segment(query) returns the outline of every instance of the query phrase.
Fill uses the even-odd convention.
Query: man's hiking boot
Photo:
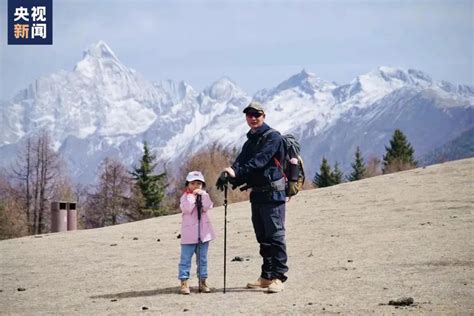
[[[247,286],[247,288],[255,289],[256,288],[267,288],[271,283],[272,285],[272,280],[265,279],[261,277],[256,280],[256,281],[248,283]]]
[[[190,289],[188,284],[188,280],[183,280],[182,279],[180,288],[179,292],[180,294],[189,295],[190,293]]]
[[[268,293],[278,293],[284,290],[284,286],[283,282],[279,279],[274,279],[272,283],[268,286],[268,290],[267,288]]]
[[[199,282],[199,291],[205,293],[210,293],[211,291],[211,290],[207,284],[207,283],[206,279],[201,279]]]

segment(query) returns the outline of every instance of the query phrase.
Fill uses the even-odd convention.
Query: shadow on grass
[[[119,299],[140,297],[153,296],[163,295],[170,294],[179,295],[179,286],[174,286],[176,287],[171,287],[151,290],[139,291],[133,291],[116,293],[90,296],[91,299]],[[261,292],[266,290],[264,289],[249,289],[241,287],[235,287],[233,288],[226,288],[226,293],[239,292]],[[199,293],[196,287],[191,287],[191,294],[201,294],[206,295],[219,294],[223,294],[223,288],[211,288],[212,292],[210,293]]]

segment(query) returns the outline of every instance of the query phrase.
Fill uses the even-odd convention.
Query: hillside
[[[250,219],[250,205],[246,202],[228,205],[227,272],[227,293],[223,295],[223,207],[213,209],[212,220],[219,238],[210,245],[209,261],[210,283],[216,290],[210,294],[195,294],[196,279],[191,280],[195,291],[189,296],[177,295],[177,266],[180,248],[178,238],[180,214],[100,229],[43,235],[0,241],[0,310],[7,315],[63,314],[68,315],[127,315],[139,313],[187,314],[351,314],[402,314],[411,313],[474,314],[474,183],[474,158],[452,162],[301,193],[287,205],[287,238],[290,270],[285,292],[270,295],[258,290],[246,290],[244,284],[258,277],[261,262]],[[385,304],[406,295],[414,298],[414,306],[397,308]],[[230,261],[236,256],[243,257],[244,261]]]
[[[436,164],[437,163],[474,157],[474,127],[462,133],[460,136],[442,146],[437,148],[426,155],[421,159],[421,163],[424,165]]]

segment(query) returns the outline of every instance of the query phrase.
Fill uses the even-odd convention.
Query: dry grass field
[[[211,216],[218,238],[211,243],[209,253],[209,282],[215,292],[208,294],[196,293],[197,280],[192,278],[193,292],[188,296],[177,295],[177,267],[180,250],[179,242],[180,214],[105,228],[43,235],[0,241],[0,315],[126,315],[183,314],[187,315],[280,314],[474,314],[474,159],[467,159],[363,180],[322,189],[304,191],[287,204],[286,228],[290,270],[284,293],[267,294],[262,290],[246,290],[245,284],[259,276],[261,262],[250,218],[250,206],[248,202],[228,204],[227,261],[227,293],[223,295],[223,234],[224,214],[222,206],[211,210]],[[411,296],[415,304],[403,307],[391,306],[388,301]],[[231,261],[235,256],[242,257],[244,261]]]

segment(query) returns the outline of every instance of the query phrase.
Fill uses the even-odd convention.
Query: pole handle
[[[201,219],[202,211],[202,196],[199,194],[197,194],[196,197],[196,203],[198,219],[199,220]]]

